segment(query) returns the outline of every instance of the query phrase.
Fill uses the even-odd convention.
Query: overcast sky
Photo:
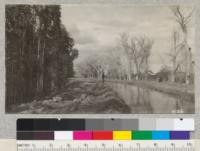
[[[154,44],[152,50],[152,54],[150,58],[150,69],[155,72],[159,70],[160,67],[163,63],[168,64],[169,62],[165,54],[170,51],[170,37],[173,30],[177,27],[177,23],[172,19],[172,15],[171,11],[168,6],[149,6],[115,5],[61,5],[61,19],[67,30],[74,39],[75,41],[75,46],[79,51],[79,56],[75,63],[75,64],[87,58],[92,54],[100,54],[106,51],[108,51],[115,47],[120,35],[125,32],[135,36],[146,36],[154,39]],[[194,41],[194,30],[193,25],[191,22],[189,33],[189,43],[193,49]]]

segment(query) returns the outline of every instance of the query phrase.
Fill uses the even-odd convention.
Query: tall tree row
[[[134,67],[135,71],[135,79],[137,80],[142,77],[141,76],[142,72],[144,74],[144,78],[147,80],[149,69],[149,59],[151,52],[152,47],[154,43],[154,42],[151,38],[145,37],[138,37],[128,36],[127,32],[126,34],[125,32],[121,37],[120,42],[121,40],[121,47],[122,49],[125,53],[127,57],[128,63],[129,61],[128,70],[128,79],[131,80],[131,78],[134,73],[132,71]]]
[[[29,101],[38,100],[45,96],[47,96],[54,92],[56,92],[63,87],[64,82],[66,81],[68,77],[72,77],[74,73],[73,70],[73,61],[78,55],[78,50],[74,49],[74,41],[69,34],[65,28],[61,23],[60,18],[61,17],[60,8],[58,5],[11,5],[7,5],[6,8],[6,105],[8,109],[10,105]]]

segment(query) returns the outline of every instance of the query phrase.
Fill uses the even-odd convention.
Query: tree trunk
[[[146,66],[145,64],[146,67],[145,72],[145,80],[149,79],[148,78],[148,69],[149,71],[148,66],[148,58],[146,56],[145,62]]]
[[[41,70],[39,78],[39,85],[40,93],[43,93],[43,89],[44,85],[43,87],[44,83],[44,60],[45,46],[45,39],[43,45],[43,46],[41,54],[41,58],[40,65]]]
[[[186,85],[190,84],[189,83],[189,81],[190,71],[189,73],[190,69],[189,54],[189,47],[187,41],[187,33],[184,33],[184,37],[185,51],[185,55],[186,59],[185,57],[186,64],[185,79]]]
[[[128,78],[127,76],[128,80],[129,80],[133,79],[131,77],[131,71],[132,67],[131,60],[132,59],[128,58]]]
[[[36,76],[37,74],[36,83],[37,83],[36,90],[37,91],[36,96],[37,94],[37,97],[40,92],[40,79],[39,81],[40,77],[40,69],[39,71],[40,67],[40,46],[41,40],[40,42],[40,37],[39,35],[38,40],[37,45],[38,43],[37,48],[37,61],[38,59],[37,64],[37,72]]]
[[[137,68],[136,79],[137,80],[139,80],[139,70]]]
[[[171,78],[171,82],[175,82],[175,74],[176,70],[175,72],[176,68],[175,58],[173,61],[173,66]]]
[[[136,60],[135,59],[136,72],[136,80],[139,80],[140,67],[139,66]]]

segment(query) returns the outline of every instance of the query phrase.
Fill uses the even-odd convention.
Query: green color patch
[[[152,140],[152,131],[132,131],[132,140]]]

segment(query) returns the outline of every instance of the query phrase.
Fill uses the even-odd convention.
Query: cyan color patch
[[[152,139],[155,140],[170,140],[170,131],[152,131]]]

